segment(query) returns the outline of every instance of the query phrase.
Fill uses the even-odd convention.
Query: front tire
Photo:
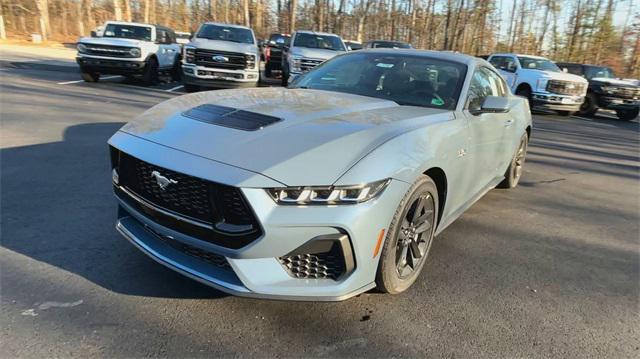
[[[380,259],[376,276],[376,285],[379,290],[386,293],[397,294],[405,291],[416,281],[424,266],[433,241],[438,215],[439,201],[437,189],[433,179],[423,174],[412,186],[403,198],[396,211],[386,236]]]
[[[594,94],[592,93],[588,93],[585,98],[583,103],[580,108],[579,113],[582,115],[588,116],[592,116],[596,113],[598,109],[597,104],[597,100]]]
[[[272,64],[269,62],[268,61],[265,65],[265,67],[264,74],[266,78],[270,78],[272,75]]]
[[[92,72],[88,72],[82,71],[81,74],[81,78],[86,82],[92,82],[90,83],[98,82],[100,78],[100,74],[98,73]]]
[[[171,70],[171,78],[174,82],[178,82],[181,81],[182,76],[182,72],[181,63],[180,57],[177,57],[174,65]]]
[[[158,62],[155,57],[151,57],[147,62],[143,74],[143,81],[148,85],[157,85],[159,81],[158,72]]]
[[[633,120],[638,117],[640,112],[640,108],[633,110],[620,110],[616,111],[616,114],[618,118],[625,121],[629,121]]]
[[[281,83],[283,87],[287,87],[289,78],[288,66],[283,66],[282,71],[282,76]]]
[[[506,189],[515,188],[518,184],[522,174],[527,150],[528,146],[528,135],[524,134],[521,138],[520,143],[505,174],[505,179],[496,187]]]

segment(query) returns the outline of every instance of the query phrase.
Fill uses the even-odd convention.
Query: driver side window
[[[470,83],[467,101],[467,109],[471,112],[480,111],[483,103],[487,96],[504,96],[505,92],[504,83],[501,78],[490,70],[483,68],[477,68]]]

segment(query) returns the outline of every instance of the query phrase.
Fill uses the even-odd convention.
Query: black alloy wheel
[[[396,268],[401,279],[407,278],[416,270],[420,268],[421,261],[424,259],[432,237],[432,233],[431,229],[434,224],[435,206],[433,199],[430,193],[426,192],[414,200],[406,214],[403,218],[396,246]]]

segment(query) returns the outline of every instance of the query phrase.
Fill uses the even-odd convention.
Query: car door
[[[485,188],[487,184],[491,182],[499,176],[498,172],[503,165],[509,149],[506,148],[505,139],[509,128],[513,127],[513,120],[508,113],[484,113],[480,111],[486,96],[509,96],[504,83],[498,74],[487,67],[477,67],[473,75],[470,84],[466,101],[466,107],[464,113],[468,121],[469,135],[469,156],[471,156],[471,164],[473,172],[477,179],[475,191],[480,191]]]
[[[491,57],[489,62],[496,68],[512,90],[515,90],[514,87],[516,83],[517,75],[517,71],[518,63],[515,57],[511,56],[501,55]]]

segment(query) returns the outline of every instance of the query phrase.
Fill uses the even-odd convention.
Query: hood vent
[[[248,131],[254,131],[283,120],[281,118],[270,116],[248,111],[236,109],[228,107],[209,104],[205,104],[193,108],[182,114],[185,116],[200,121],[221,126]]]

